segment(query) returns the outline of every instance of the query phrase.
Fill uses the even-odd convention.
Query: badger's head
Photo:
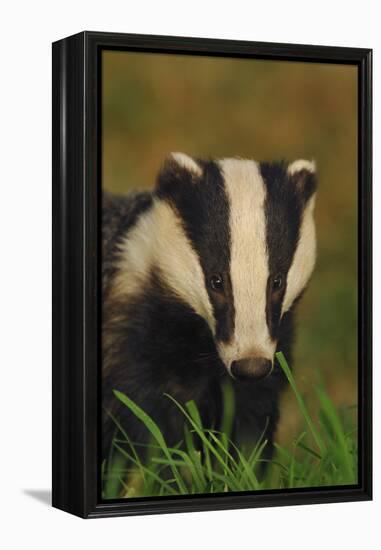
[[[173,153],[166,161],[158,178],[153,207],[136,226],[126,244],[129,248],[129,267],[131,271],[131,257],[135,258],[134,277],[131,272],[131,290],[148,271],[157,271],[174,293],[207,322],[213,335],[219,355],[229,373],[238,378],[259,378],[271,373],[282,318],[305,288],[314,267],[316,253],[315,230],[313,215],[316,184],[314,163],[300,159],[290,163],[258,163],[252,160],[230,159],[215,161],[199,161],[181,153]]]

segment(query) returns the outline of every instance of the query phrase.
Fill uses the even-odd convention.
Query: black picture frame
[[[372,109],[371,74],[372,51],[368,49],[268,43],[210,39],[89,32],[82,32],[53,44],[53,306],[53,506],[84,518],[160,513],[367,500],[372,499],[372,278],[372,209]],[[100,150],[101,121],[100,114],[100,55],[105,48],[138,52],[186,54],[350,64],[358,66],[358,183],[359,303],[358,320],[359,342],[358,362],[359,434],[359,482],[357,486],[343,486],[230,494],[215,496],[163,497],[102,502],[100,498],[100,480],[98,459],[100,403],[99,362],[100,279],[99,222],[101,157]]]

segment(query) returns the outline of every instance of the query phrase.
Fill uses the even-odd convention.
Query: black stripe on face
[[[181,166],[174,160],[169,159],[166,163],[158,179],[156,194],[160,198],[166,200],[178,212],[191,245],[198,255],[200,263],[204,273],[205,283],[213,309],[216,322],[216,339],[225,342],[230,340],[234,332],[234,305],[230,271],[230,256],[231,240],[229,226],[229,202],[225,189],[223,177],[216,163],[201,161],[197,162],[202,170],[202,175],[198,176]],[[219,276],[223,282],[223,290],[213,289],[211,281],[214,276]]]
[[[283,163],[260,163],[261,174],[265,184],[267,193],[265,205],[266,230],[269,270],[269,277],[267,286],[266,317],[271,337],[276,340],[278,331],[282,305],[286,290],[287,277],[299,239],[299,233],[305,198],[287,173],[287,165]],[[278,284],[278,279],[282,281]]]

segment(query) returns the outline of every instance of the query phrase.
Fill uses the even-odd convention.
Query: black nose
[[[272,367],[272,363],[270,360],[263,358],[246,358],[248,359],[243,359],[233,362],[231,366],[231,372],[234,377],[238,379],[258,379],[263,378],[268,375],[271,371]]]

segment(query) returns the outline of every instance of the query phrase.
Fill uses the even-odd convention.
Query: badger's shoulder
[[[107,192],[103,192],[102,197],[102,219],[101,223],[102,233],[102,284],[105,289],[115,268],[115,256],[122,238],[127,234],[136,223],[140,216],[152,206],[152,194],[148,192],[133,193],[126,195],[117,195]]]

